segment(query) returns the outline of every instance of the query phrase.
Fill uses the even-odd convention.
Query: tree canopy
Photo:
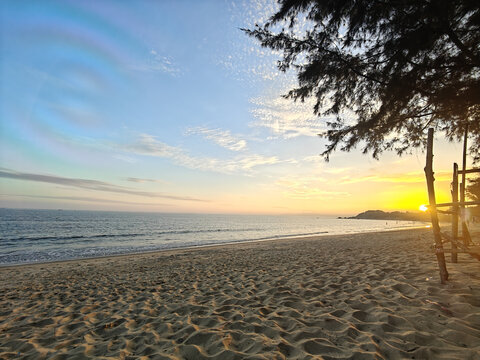
[[[480,201],[480,176],[475,178],[474,178],[469,181],[470,184],[466,187],[466,192],[468,197],[473,201]],[[480,216],[480,206],[477,206],[470,208],[471,213],[477,216]]]
[[[477,163],[480,159],[480,2],[476,0],[279,0],[280,7],[265,24],[256,24],[254,29],[241,29],[259,41],[262,46],[283,52],[278,64],[280,70],[294,69],[299,83],[284,96],[299,102],[311,97],[316,101],[312,112],[318,116],[333,115],[334,120],[326,122],[327,130],[322,135],[329,141],[322,155],[328,160],[330,154],[337,149],[348,151],[360,144],[364,153],[371,153],[376,159],[384,150],[394,150],[400,155],[425,144],[427,128],[432,127],[444,133],[448,140],[461,140],[468,122],[470,153]]]
[[[474,201],[480,201],[480,177],[479,177],[469,180],[470,184],[466,187],[466,192],[469,198]]]

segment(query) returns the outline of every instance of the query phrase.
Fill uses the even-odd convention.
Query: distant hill
[[[423,221],[430,222],[430,217],[429,213],[421,212],[402,212],[398,211],[392,212],[385,212],[381,210],[369,210],[352,217],[338,217],[344,219],[360,219],[383,220],[387,220],[410,221]],[[442,216],[441,220],[445,220]]]

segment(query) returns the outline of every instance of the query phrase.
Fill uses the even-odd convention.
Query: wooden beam
[[[449,207],[457,205],[457,206],[462,205],[467,205],[465,206],[472,205],[480,205],[480,201],[467,201],[463,202],[456,202],[444,203],[440,203],[435,205],[436,208],[441,207]],[[427,207],[430,207],[430,205],[427,205]]]
[[[451,223],[452,221],[452,236],[454,241],[451,243],[452,245],[451,259],[452,263],[457,263],[458,259],[457,254],[457,247],[456,242],[458,238],[458,216],[459,206],[457,205],[458,201],[458,164],[454,162],[453,167],[453,177],[451,186],[452,202],[456,205],[453,205]]]
[[[459,175],[463,175],[473,173],[478,173],[476,172],[480,173],[480,169],[467,169],[463,170],[459,170],[458,173]]]
[[[439,268],[441,284],[444,284],[448,279],[448,271],[447,271],[440,230],[436,208],[436,203],[434,183],[433,160],[433,128],[428,129],[427,147],[425,172],[430,206],[431,206],[430,211],[432,226],[435,242],[435,251]]]
[[[471,249],[463,244],[462,242],[458,241],[456,241],[456,245],[460,248],[465,252],[469,254],[478,260],[480,260],[480,253]],[[453,244],[455,241],[455,240],[451,238],[448,234],[441,232],[441,236],[442,236]]]

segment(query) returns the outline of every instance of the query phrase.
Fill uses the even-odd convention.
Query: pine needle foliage
[[[400,155],[425,145],[427,128],[432,127],[441,132],[450,140],[461,140],[468,122],[470,153],[476,162],[480,161],[480,0],[279,0],[279,9],[265,24],[256,24],[254,29],[241,29],[259,41],[262,46],[282,53],[277,67],[284,72],[291,68],[296,72],[298,84],[284,96],[299,102],[313,97],[316,102],[312,112],[319,116],[330,115],[334,120],[326,122],[327,130],[320,135],[328,140],[323,156],[327,161],[334,150],[348,151],[358,146],[376,158],[385,150],[394,150]]]

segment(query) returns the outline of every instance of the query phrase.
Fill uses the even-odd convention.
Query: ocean
[[[378,231],[424,226],[425,223],[410,221],[359,220],[309,215],[224,215],[115,212],[54,210],[0,209],[0,266],[97,257],[112,255],[147,252],[159,250],[281,238],[320,235],[331,235]]]

